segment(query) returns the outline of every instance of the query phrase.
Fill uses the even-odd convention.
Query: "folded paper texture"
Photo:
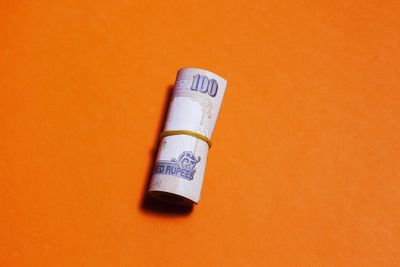
[[[155,197],[166,201],[177,202],[181,204],[191,204],[199,202],[204,175],[208,151],[211,144],[210,140],[212,136],[223,98],[227,82],[219,76],[209,71],[193,68],[183,68],[178,72],[173,92],[165,125],[162,136],[151,182],[149,188],[149,194]]]

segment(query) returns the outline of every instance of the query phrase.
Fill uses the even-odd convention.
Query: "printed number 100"
[[[191,90],[196,91],[198,91],[202,93],[208,93],[211,97],[215,97],[217,93],[218,89],[218,85],[216,80],[214,79],[209,80],[206,76],[200,75],[199,74],[194,76],[193,75],[193,80],[191,88]]]

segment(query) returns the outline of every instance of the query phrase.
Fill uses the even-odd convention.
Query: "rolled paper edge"
[[[213,75],[220,79],[224,81],[225,85],[224,83],[224,90],[226,90],[227,84],[227,80],[222,77],[219,75],[215,73],[205,69],[193,67],[182,67],[184,68],[180,68],[177,73],[179,75],[180,72],[186,70],[191,70],[189,69],[196,70],[197,70],[208,73],[211,75]]]
[[[198,203],[194,201],[181,195],[170,192],[158,190],[151,190],[153,191],[148,191],[148,195],[154,199],[165,202],[171,204],[179,205],[184,206],[192,206]]]

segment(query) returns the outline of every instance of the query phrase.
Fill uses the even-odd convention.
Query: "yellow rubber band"
[[[205,136],[195,132],[187,130],[166,130],[168,131],[164,131],[160,134],[160,138],[167,137],[165,136],[180,135],[188,135],[194,137],[203,141],[207,143],[210,149],[212,144],[212,143],[210,139]]]

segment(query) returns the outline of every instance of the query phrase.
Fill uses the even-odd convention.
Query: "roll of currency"
[[[224,95],[227,81],[219,76],[209,71],[195,68],[184,68],[178,71],[173,93],[170,102],[169,109],[164,128],[160,136],[159,150],[157,155],[151,180],[148,191],[149,195],[163,201],[186,205],[191,205],[199,203],[204,176],[208,151],[211,146],[211,139]]]

